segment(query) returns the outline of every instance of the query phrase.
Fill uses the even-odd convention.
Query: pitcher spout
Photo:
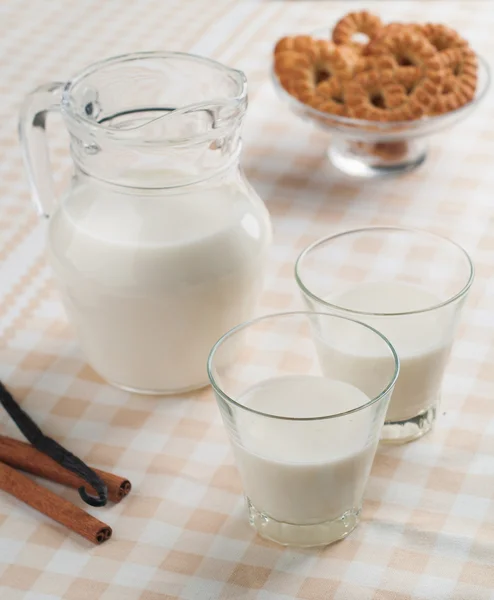
[[[167,52],[147,52],[117,57],[97,63],[79,74],[66,84],[62,96],[61,109],[71,135],[73,159],[81,171],[116,184],[141,187],[146,178],[153,183],[150,187],[166,187],[175,184],[170,179],[170,171],[181,172],[179,185],[183,185],[184,165],[191,181],[196,181],[210,173],[225,168],[240,149],[240,128],[247,106],[247,85],[245,75],[241,72],[206,58],[187,54]],[[162,178],[156,176],[162,164]]]

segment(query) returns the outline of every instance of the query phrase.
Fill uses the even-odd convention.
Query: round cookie
[[[296,50],[279,48],[274,57],[274,69],[282,86],[291,94],[301,101],[308,103],[314,94],[317,86],[321,83],[334,77],[344,80],[351,78],[353,73],[353,64],[348,56],[332,43],[325,40],[315,40],[310,37],[310,41],[305,40],[303,44],[299,42]],[[284,41],[284,47],[291,46]]]
[[[344,45],[353,46],[356,50],[361,52],[364,48],[366,44],[357,41],[353,39],[356,34],[364,34],[369,40],[373,39],[382,26],[382,22],[379,17],[367,11],[350,12],[342,18],[334,27],[332,35],[333,42],[338,45]]]
[[[419,118],[425,113],[425,108],[414,95],[414,88],[410,94],[407,87],[411,84],[407,80],[408,76],[401,76],[399,71],[388,70],[383,72],[373,71],[359,74],[355,79],[348,84],[346,88],[345,98],[349,115],[353,118],[384,122],[395,121],[405,121]]]

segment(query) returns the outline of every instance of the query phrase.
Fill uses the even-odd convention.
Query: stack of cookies
[[[383,122],[406,121],[440,115],[457,109],[473,100],[477,86],[477,57],[466,41],[454,30],[442,24],[393,23],[383,24],[379,16],[364,11],[349,13],[338,22],[332,32],[332,40],[318,39],[305,35],[281,38],[276,45],[274,51],[274,69],[280,83],[287,92],[303,103],[323,112],[339,116]]]

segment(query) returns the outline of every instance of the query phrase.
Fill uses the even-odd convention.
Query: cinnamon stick
[[[31,445],[9,437],[0,435],[0,460],[12,467],[60,484],[77,489],[85,483],[76,474],[63,468],[56,462],[46,455],[38,451]],[[131,491],[131,484],[126,478],[93,468],[95,473],[99,475],[108,488],[108,499],[115,503],[120,502]],[[88,486],[90,491],[96,493],[93,489]]]
[[[81,498],[86,504],[96,507],[102,507],[106,505],[108,500],[108,492],[107,487],[100,477],[81,460],[50,437],[45,435],[36,423],[20,405],[0,380],[0,403],[15,423],[20,431],[31,445],[42,453],[50,457],[65,469],[73,472],[96,491],[96,495],[87,493],[85,485],[81,485],[78,491]]]
[[[26,504],[95,544],[100,544],[109,539],[113,532],[110,527],[84,511],[77,506],[51,492],[17,471],[5,463],[0,462],[0,489],[12,495]]]

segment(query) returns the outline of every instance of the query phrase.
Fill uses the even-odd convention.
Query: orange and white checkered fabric
[[[307,31],[333,21],[355,4],[347,1],[214,0],[79,0],[3,0],[0,6],[0,376],[44,429],[94,466],[124,474],[134,482],[134,493],[120,504],[96,513],[114,528],[114,539],[99,547],[92,547],[8,496],[0,494],[0,600],[412,600],[493,600],[494,592],[494,105],[488,99],[468,120],[434,138],[426,166],[401,180],[364,183],[344,179],[330,169],[325,157],[328,136],[294,117],[274,95],[268,76],[271,47],[284,34]],[[16,133],[17,110],[26,92],[46,81],[63,80],[97,59],[126,52],[166,49],[204,54],[245,70],[251,83],[251,104],[245,128],[244,164],[251,181],[266,202],[274,222],[275,238],[261,311],[265,313],[301,307],[293,275],[293,263],[300,250],[316,238],[350,228],[375,225],[401,225],[426,229],[452,237],[472,253],[478,273],[445,379],[441,414],[436,431],[411,446],[379,449],[368,486],[361,525],[346,541],[321,550],[284,549],[259,539],[247,525],[240,484],[211,390],[175,398],[142,398],[107,386],[86,366],[65,318],[43,256],[44,231],[31,206]],[[359,2],[359,6],[377,10],[388,20],[436,20],[457,27],[486,58],[494,56],[494,11],[490,0],[409,0]],[[61,186],[70,163],[60,122],[50,132],[57,183]],[[0,432],[16,434],[6,416],[0,416]],[[77,492],[50,487],[77,503]]]

